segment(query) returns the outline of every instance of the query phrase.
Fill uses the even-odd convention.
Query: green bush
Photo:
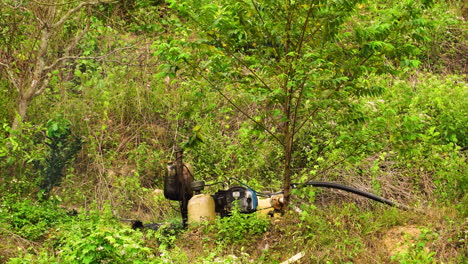
[[[403,251],[392,257],[392,260],[397,262],[401,264],[431,264],[438,263],[434,257],[437,252],[431,251],[427,248],[427,243],[435,240],[438,236],[438,234],[427,229],[423,229],[417,241],[413,243],[405,243],[408,245],[408,249]]]
[[[2,222],[8,226],[17,234],[27,239],[36,241],[44,238],[45,235],[50,233],[50,230],[62,223],[69,221],[70,219],[65,210],[58,207],[57,202],[53,200],[42,203],[34,202],[28,199],[18,200],[9,196],[2,200],[0,211],[0,222]]]
[[[70,231],[63,235],[60,241],[58,258],[65,263],[101,263],[105,262],[110,263],[146,263],[146,261],[154,257],[151,252],[151,250],[143,245],[142,234],[134,231],[130,229],[109,225],[105,223],[89,223],[83,222],[76,225],[72,225]]]
[[[150,240],[154,240],[157,242],[159,250],[164,251],[168,249],[173,248],[177,239],[177,236],[181,233],[182,227],[183,229],[182,224],[177,222],[173,222],[173,223],[164,224],[154,231],[149,229],[146,235],[146,238]]]
[[[0,127],[0,192],[7,194],[22,194],[27,195],[31,193],[37,185],[39,180],[37,176],[37,164],[45,160],[47,153],[45,144],[43,144],[45,131],[43,125],[33,125],[24,121],[21,128],[16,131],[12,131],[10,125],[4,121]]]
[[[387,93],[378,98],[362,98],[363,112],[368,117],[361,133],[353,133],[352,140],[357,141],[365,141],[366,148],[370,150],[364,158],[370,159],[378,153],[389,153],[385,159],[386,165],[391,164],[403,179],[413,184],[415,192],[429,194],[435,191],[441,201],[451,201],[463,197],[467,182],[467,169],[465,151],[467,147],[466,135],[468,131],[468,105],[466,100],[459,100],[468,96],[467,84],[463,77],[458,75],[444,76],[421,72],[414,72],[409,77],[412,82],[405,78],[398,79],[383,77],[371,77],[370,81],[384,87],[388,87]],[[376,174],[381,175],[382,168],[376,167]],[[427,188],[423,190],[420,186],[434,186],[437,188]],[[365,135],[375,135],[365,139]]]
[[[215,225],[207,224],[205,227],[205,232],[210,232],[215,233],[215,237],[217,242],[225,244],[226,243],[242,243],[248,241],[253,238],[253,236],[263,233],[267,231],[270,224],[270,221],[267,219],[259,217],[255,214],[245,214],[240,212],[238,207],[234,206],[233,210],[230,217],[218,218],[214,224]]]
[[[60,115],[57,116],[49,120],[46,124],[47,134],[46,132],[47,138],[44,143],[48,146],[48,154],[43,164],[40,164],[42,175],[42,179],[40,185],[39,185],[45,197],[47,197],[54,186],[59,186],[64,175],[64,171],[72,162],[76,154],[80,151],[82,143],[80,138],[72,135],[71,127],[71,122]]]
[[[45,250],[40,251],[38,255],[27,254],[21,257],[10,259],[10,263],[52,263],[158,263],[150,248],[145,246],[145,241],[141,232],[135,231],[128,226],[121,225],[111,216],[109,212],[96,212],[88,214],[81,214],[71,221],[64,223],[56,228],[56,232],[47,242],[54,250],[55,254],[49,253]]]

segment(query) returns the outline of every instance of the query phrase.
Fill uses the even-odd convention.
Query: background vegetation
[[[467,194],[468,106],[466,20],[468,8],[463,1],[221,1],[173,1],[143,0],[121,1],[19,1],[1,0],[0,8],[0,169],[0,262],[12,263],[279,263],[303,251],[302,263],[462,263],[467,261],[466,222],[468,203]],[[195,179],[213,183],[235,177],[259,191],[279,191],[293,183],[317,180],[340,182],[415,207],[417,211],[402,211],[373,203],[343,192],[306,188],[292,190],[289,210],[280,218],[264,219],[235,212],[232,217],[180,231],[170,228],[180,222],[177,206],[160,195],[167,162],[173,160],[176,145],[185,147],[185,159],[195,167]],[[158,230],[131,230],[129,219],[139,219],[146,223],[167,223]],[[205,192],[214,193],[217,187],[210,187]]]

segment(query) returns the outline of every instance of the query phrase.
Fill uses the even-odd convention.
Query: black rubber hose
[[[292,187],[295,188],[302,185],[318,187],[330,188],[343,190],[349,192],[368,198],[381,203],[387,204],[387,205],[396,207],[404,210],[408,210],[410,208],[406,206],[389,200],[371,193],[366,192],[352,187],[336,183],[330,182],[314,181],[310,181],[303,184],[292,184]]]

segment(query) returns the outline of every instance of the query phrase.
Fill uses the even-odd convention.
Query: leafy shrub
[[[141,232],[135,231],[126,226],[119,225],[112,217],[109,212],[92,212],[88,215],[83,214],[76,217],[75,221],[70,221],[61,225],[57,229],[57,233],[47,241],[54,248],[55,256],[43,250],[39,254],[35,256],[28,254],[22,257],[10,259],[10,263],[30,263],[31,258],[36,263],[155,263],[154,256],[149,248],[144,245],[143,235]]]
[[[259,217],[255,214],[245,214],[240,212],[238,207],[234,206],[232,213],[230,217],[218,218],[214,224],[207,224],[205,231],[208,232],[214,232],[217,242],[228,243],[241,243],[249,240],[251,235],[257,235],[266,232],[271,222],[267,219]]]
[[[194,165],[197,178],[207,181],[225,181],[230,177],[236,177],[243,181],[248,181],[251,187],[257,188],[265,186],[272,187],[279,186],[280,182],[276,165],[280,163],[280,156],[281,150],[276,146],[267,140],[265,135],[255,133],[248,123],[244,123],[235,135],[228,136],[223,134],[221,127],[210,125],[200,121],[207,136],[206,143],[200,144],[191,150],[189,154],[193,156]],[[225,115],[230,116],[227,112]]]
[[[434,257],[436,253],[428,249],[426,244],[436,239],[438,234],[427,229],[423,229],[417,241],[410,244],[407,250],[400,252],[395,256],[392,257],[392,260],[397,261],[402,264],[431,264],[436,263],[436,259]]]
[[[431,20],[431,29],[428,35],[430,39],[423,51],[423,61],[428,65],[424,65],[435,72],[466,73],[467,57],[465,56],[467,44],[466,43],[466,24],[461,13],[466,9],[466,2],[464,5],[462,1],[434,1],[435,5],[431,12],[426,13],[427,19]]]
[[[149,248],[145,247],[141,232],[135,231],[128,226],[121,226],[113,217],[109,209],[102,212],[92,212],[88,215],[82,215],[75,221],[63,226],[57,235],[58,241],[54,246],[58,251],[57,258],[65,263],[144,263],[154,257]]]
[[[63,236],[59,248],[60,250],[58,256],[63,262],[68,263],[78,262],[79,263],[100,263],[104,262],[121,263],[144,263],[147,259],[152,257],[151,250],[143,245],[142,239],[142,234],[134,231],[128,228],[119,228],[115,226],[110,226],[104,223],[87,223],[86,222],[73,226],[71,232]]]
[[[0,181],[0,190],[5,193],[25,194],[29,194],[32,189],[36,187],[38,181],[36,164],[44,160],[46,155],[45,147],[42,143],[44,139],[44,127],[40,125],[33,125],[24,121],[20,130],[13,131],[10,126],[4,120],[0,127],[0,170],[1,174]]]
[[[174,223],[170,223],[162,225],[156,230],[149,230],[146,234],[146,239],[155,240],[159,246],[159,250],[164,251],[168,249],[173,247],[177,238],[177,237],[183,228],[182,224],[178,222],[172,222]]]
[[[9,259],[8,264],[27,264],[31,263],[44,264],[51,264],[51,263],[55,264],[59,263],[54,255],[50,254],[46,251],[41,251],[37,254],[39,255],[30,254],[28,253],[21,257],[17,257]]]
[[[48,147],[48,153],[47,157],[41,165],[43,177],[39,187],[45,192],[46,197],[52,188],[59,185],[64,175],[64,170],[66,166],[70,164],[74,156],[81,148],[82,143],[80,139],[72,135],[70,127],[71,123],[69,120],[57,115],[55,118],[49,120],[46,125],[47,131],[47,139],[45,143]]]
[[[0,212],[1,219],[0,222],[2,222],[8,226],[17,234],[25,238],[32,240],[39,240],[45,236],[49,231],[50,229],[56,227],[58,224],[69,221],[69,216],[67,215],[65,210],[58,207],[56,201],[51,200],[40,204],[27,199],[17,201],[13,198],[9,197],[2,201]]]

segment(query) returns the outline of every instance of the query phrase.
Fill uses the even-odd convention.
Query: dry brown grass
[[[18,256],[19,253],[23,253],[30,252],[38,253],[42,247],[41,243],[31,241],[20,236],[6,229],[0,227],[0,263],[5,263],[9,260],[7,259]]]

